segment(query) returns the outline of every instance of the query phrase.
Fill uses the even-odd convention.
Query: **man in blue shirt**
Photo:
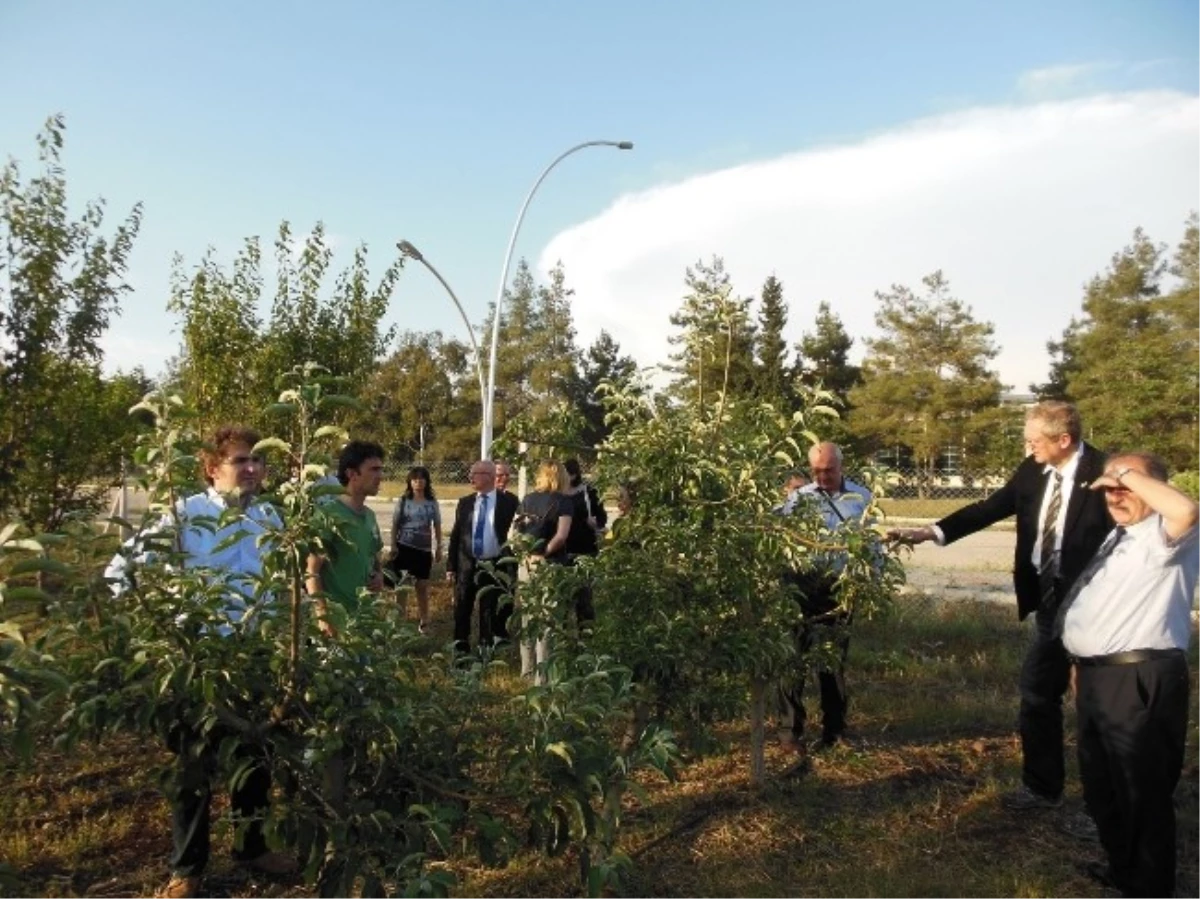
[[[810,570],[789,573],[789,581],[796,586],[805,621],[798,633],[800,654],[806,655],[821,642],[832,641],[839,658],[835,666],[824,666],[818,669],[822,715],[822,746],[833,746],[845,731],[848,702],[845,679],[845,662],[848,651],[850,616],[841,606],[837,593],[837,580],[846,563],[845,552],[820,553]],[[833,442],[822,442],[812,447],[809,453],[811,482],[793,490],[782,507],[782,514],[791,514],[804,504],[820,513],[827,531],[835,532],[847,522],[861,522],[874,497],[867,488],[845,478],[842,469],[843,456],[841,448]],[[803,733],[806,716],[803,701],[806,671],[802,670],[799,680],[792,685],[781,687],[781,701],[784,711],[785,741],[803,757],[805,750]]]

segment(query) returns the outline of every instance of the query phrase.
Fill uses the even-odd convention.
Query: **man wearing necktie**
[[[478,600],[479,612],[479,646],[491,646],[494,638],[493,623],[495,619],[497,595],[489,589],[479,596],[484,587],[491,586],[495,583],[480,563],[497,561],[506,551],[507,536],[518,507],[516,496],[495,488],[496,465],[490,460],[478,460],[469,470],[473,492],[459,499],[449,539],[447,562],[447,579],[455,583],[454,636],[456,650],[465,654],[469,649],[471,619]]]
[[[1060,639],[1052,632],[1060,601],[1106,537],[1113,524],[1101,495],[1086,486],[1104,473],[1104,455],[1081,439],[1082,425],[1076,407],[1062,401],[1043,401],[1027,410],[1024,437],[1029,454],[1005,485],[984,500],[968,505],[931,526],[890,530],[888,538],[912,544],[932,540],[943,546],[1014,515],[1016,519],[1016,543],[1013,576],[1020,620],[1035,615],[1035,632],[1021,669],[1019,722],[1022,746],[1022,786],[1004,797],[1005,806],[1019,811],[1060,807],[1065,779],[1062,700],[1068,686],[1069,664]],[[1087,830],[1086,821],[1074,824],[1077,832]]]
[[[1176,868],[1176,834],[1173,795],[1181,773],[1188,730],[1190,679],[1186,657],[1191,633],[1190,611],[1200,568],[1200,545],[1197,541],[1198,504],[1166,483],[1167,469],[1156,456],[1136,453],[1115,456],[1090,488],[1103,496],[1117,525],[1064,599],[1056,628],[1075,667],[1079,765],[1085,800],[1097,826],[1108,864],[1093,862],[1082,867],[1091,877],[1130,896],[1174,896]]]

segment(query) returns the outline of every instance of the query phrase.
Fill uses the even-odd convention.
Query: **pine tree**
[[[863,365],[863,383],[848,394],[853,407],[850,420],[853,433],[876,445],[900,443],[910,449],[919,468],[928,476],[933,471],[937,458],[945,448],[961,448],[969,459],[987,437],[971,427],[974,414],[999,406],[1002,384],[988,366],[998,351],[992,341],[993,325],[975,320],[970,308],[951,295],[948,281],[939,270],[923,279],[925,294],[918,297],[910,288],[896,284],[891,291],[876,293],[881,306],[874,319],[883,336],[867,341],[868,352]]]
[[[782,408],[791,408],[793,398],[787,362],[788,346],[783,334],[788,320],[788,307],[783,295],[783,285],[775,276],[771,274],[764,283],[760,297],[756,343],[756,386],[758,395]]]
[[[611,430],[605,421],[605,408],[601,385],[607,382],[613,386],[622,387],[629,385],[638,369],[636,361],[630,356],[621,354],[618,342],[606,331],[602,330],[584,354],[578,374],[573,383],[570,393],[572,405],[583,414],[585,425],[582,438],[586,445],[595,447],[604,442]]]
[[[1153,243],[1141,229],[1135,230],[1131,244],[1113,256],[1107,272],[1092,279],[1085,289],[1081,316],[1071,322],[1060,341],[1052,343],[1051,380],[1038,390],[1075,401],[1084,420],[1085,434],[1104,449],[1142,449],[1160,453],[1173,467],[1195,468],[1198,429],[1196,396],[1200,386],[1198,323],[1200,304],[1197,270],[1197,217],[1193,212],[1172,263],[1168,259],[1166,246]],[[1165,290],[1168,273],[1177,281],[1172,291]]]
[[[814,387],[819,385],[833,393],[841,403],[843,412],[849,411],[849,392],[862,382],[862,369],[849,362],[849,354],[854,342],[847,333],[839,316],[833,313],[828,302],[822,301],[819,305],[812,332],[806,331],[796,349],[798,371],[797,376],[805,386]]]

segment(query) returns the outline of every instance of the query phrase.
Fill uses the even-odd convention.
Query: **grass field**
[[[647,777],[648,804],[627,804],[620,847],[635,861],[624,891],[633,896],[1016,896],[1105,895],[1074,868],[1076,862],[1094,857],[1098,849],[1061,833],[1059,812],[1015,814],[1002,809],[998,795],[1019,780],[1019,747],[1015,736],[1017,670],[1027,635],[1008,606],[907,597],[888,617],[860,624],[851,645],[851,728],[845,744],[814,758],[813,770],[805,776],[788,776],[790,758],[780,746],[768,749],[769,779],[761,788],[748,783],[747,727],[732,721],[720,730],[725,748],[707,757],[687,759],[675,783]],[[113,896],[145,895],[162,882],[169,845],[167,810],[154,785],[153,766],[166,758],[159,749],[125,737],[84,748],[69,757],[45,748],[28,767],[0,764],[0,892],[10,895]],[[441,862],[459,877],[458,895],[536,896],[577,895],[576,860],[520,856],[504,870],[490,870],[456,856]],[[1197,896],[1197,732],[1193,726],[1177,802],[1180,814],[1180,895]],[[302,887],[249,874],[228,862],[229,833],[219,835],[205,885],[211,895],[310,896]],[[435,591],[436,618],[430,646],[449,638],[448,593],[443,586]],[[1081,807],[1072,744],[1069,748],[1068,811]]]

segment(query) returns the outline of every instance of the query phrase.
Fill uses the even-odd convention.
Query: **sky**
[[[395,256],[397,239],[414,242],[453,288],[473,321],[482,323],[498,290],[510,233],[534,181],[559,154],[587,140],[633,141],[632,152],[594,146],[569,155],[546,176],[529,205],[514,251],[543,275],[557,261],[564,265],[581,347],[605,328],[644,366],[665,362],[670,315],[682,302],[686,266],[721,255],[740,295],[757,295],[769,274],[781,279],[790,309],[789,340],[800,339],[821,300],[829,302],[862,352],[874,331],[875,293],[943,270],[955,296],[995,327],[996,371],[1019,392],[1047,374],[1046,346],[1080,311],[1083,287],[1142,226],[1154,240],[1177,244],[1189,212],[1200,206],[1200,24],[1195,0],[815,3],[785,0],[625,2],[301,2],[111,3],[0,1],[0,78],[9,86],[0,120],[0,157],[16,158],[25,176],[37,171],[35,138],[47,116],[62,112],[67,124],[65,164],[73,206],[105,197],[111,227],[139,200],[146,210],[127,276],[132,289],[105,340],[107,368],[159,370],[181,344],[177,322],[166,308],[172,256],[193,267],[208,249],[227,263],[247,236],[259,235],[268,246],[283,219],[301,235],[322,220],[344,265],[355,245],[366,243],[377,275]],[[409,263],[384,323],[466,338],[464,324],[431,273]]]

